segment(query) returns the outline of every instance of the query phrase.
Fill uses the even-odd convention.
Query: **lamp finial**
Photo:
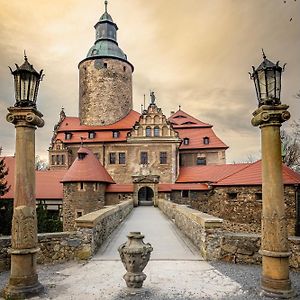
[[[107,10],[108,2],[109,1],[105,0],[104,5],[105,3],[105,11],[107,14]]]
[[[262,49],[263,59],[266,59],[266,57],[263,47]]]

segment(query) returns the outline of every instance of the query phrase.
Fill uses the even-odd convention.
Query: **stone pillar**
[[[11,257],[11,272],[8,284],[3,291],[4,298],[13,299],[21,299],[36,295],[43,291],[43,286],[39,283],[36,268],[36,255],[39,250],[38,246],[37,233],[36,201],[35,196],[35,129],[38,127],[43,127],[44,123],[41,113],[34,108],[26,107],[10,107],[7,117],[7,121],[14,124],[16,129],[15,175],[14,208],[12,226],[12,247],[10,251]]]
[[[280,127],[282,123],[290,118],[290,114],[287,110],[289,106],[285,105],[269,106],[271,105],[262,105],[253,113],[252,126],[260,126],[261,130],[262,160],[262,193],[263,197],[262,218],[262,238],[260,254],[262,255],[262,271],[261,286],[263,295],[279,298],[289,298],[293,296],[293,293],[289,276],[289,257],[290,255],[288,241],[288,235],[285,214],[285,208],[283,188],[282,171],[281,145],[280,134]]]

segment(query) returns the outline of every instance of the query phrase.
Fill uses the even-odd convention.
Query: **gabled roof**
[[[48,170],[44,171],[36,171],[36,199],[62,199],[63,195],[63,188],[60,182],[67,170]],[[6,180],[11,187],[10,189],[1,199],[14,199],[14,184],[15,162],[15,157],[11,156],[12,157],[5,157],[5,163],[9,170]]]
[[[75,160],[71,166],[67,171],[61,182],[98,182],[115,183],[111,177],[99,161],[91,151],[87,148],[81,147],[78,151],[78,156]]]
[[[182,143],[180,146],[180,150],[197,149],[209,149],[213,148],[226,149],[229,147],[224,143],[223,143],[221,139],[218,138],[211,127],[201,127],[197,128],[175,128],[178,133],[181,139],[188,138],[190,143],[186,144]],[[204,137],[208,137],[209,138],[209,142],[208,144],[204,144],[204,140],[203,142]]]
[[[248,166],[250,164],[223,164],[221,165],[211,165],[199,166],[181,167],[179,175],[177,179],[176,183],[180,183],[207,182],[217,182],[221,179],[225,177],[241,170]]]
[[[212,185],[216,186],[220,186],[253,185],[262,185],[262,164],[261,160],[256,162],[248,165],[247,167],[225,177]],[[282,168],[283,183],[286,185],[300,184],[300,174],[295,172],[284,164],[283,163]]]
[[[202,127],[212,127],[212,125],[203,122],[193,117],[180,109],[179,110],[170,116],[168,120],[171,122],[174,128],[179,128]]]

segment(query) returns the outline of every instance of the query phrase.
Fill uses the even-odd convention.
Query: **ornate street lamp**
[[[15,96],[16,102],[14,106],[17,107],[36,107],[36,102],[39,86],[40,81],[42,80],[44,75],[42,70],[38,73],[28,61],[26,54],[24,53],[25,62],[19,67],[16,63],[16,70],[13,70],[9,67],[14,77],[15,89]]]
[[[262,273],[261,282],[262,294],[277,298],[290,298],[294,295],[289,277],[289,248],[287,227],[285,215],[284,193],[282,175],[282,166],[281,147],[280,130],[281,124],[290,118],[290,114],[287,110],[288,106],[280,103],[281,78],[281,74],[283,70],[278,63],[274,64],[266,58],[263,52],[263,61],[257,69],[253,68],[253,72],[250,77],[254,80],[258,101],[258,109],[254,110],[252,121],[252,126],[259,126],[261,130],[262,164],[262,193],[263,197],[262,206],[262,221],[261,246],[260,253],[262,256]]]
[[[36,295],[43,291],[43,286],[39,283],[36,268],[36,257],[38,250],[36,205],[35,192],[35,131],[37,127],[44,127],[43,115],[36,108],[36,100],[40,81],[42,78],[42,70],[39,74],[29,63],[25,55],[25,62],[14,71],[10,70],[14,76],[16,101],[14,106],[8,108],[9,113],[6,117],[7,121],[15,125],[16,130],[15,173],[14,208],[13,213],[11,243],[11,268],[9,281],[3,292],[4,298],[11,299],[22,299]]]
[[[265,54],[263,50],[263,61],[256,70],[252,65],[253,71],[252,75],[250,72],[251,79],[254,80],[257,97],[259,106],[264,105],[281,105],[280,99],[281,85],[281,75],[285,67],[285,63],[282,68],[279,65],[279,61],[275,64],[267,59]]]

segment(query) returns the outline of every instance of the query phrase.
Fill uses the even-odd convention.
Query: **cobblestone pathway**
[[[260,267],[219,263],[210,263],[203,261],[191,244],[181,234],[175,227],[172,222],[165,218],[158,209],[151,207],[138,207],[111,237],[109,241],[102,247],[95,257],[85,264],[73,262],[52,266],[40,266],[39,271],[39,277],[47,291],[45,295],[32,299],[82,300],[96,299],[103,300],[144,300],[148,299],[159,300],[185,300],[208,299],[248,299],[252,300],[259,299],[264,299],[259,296]],[[151,243],[154,249],[152,258],[144,271],[148,276],[140,293],[136,294],[129,292],[122,277],[125,271],[116,250],[119,245],[126,240],[126,234],[130,231],[142,231],[146,236],[145,241]],[[300,292],[300,273],[291,273],[296,292]],[[8,272],[0,274],[0,288],[3,287],[8,277]],[[297,295],[294,299],[300,299]]]

